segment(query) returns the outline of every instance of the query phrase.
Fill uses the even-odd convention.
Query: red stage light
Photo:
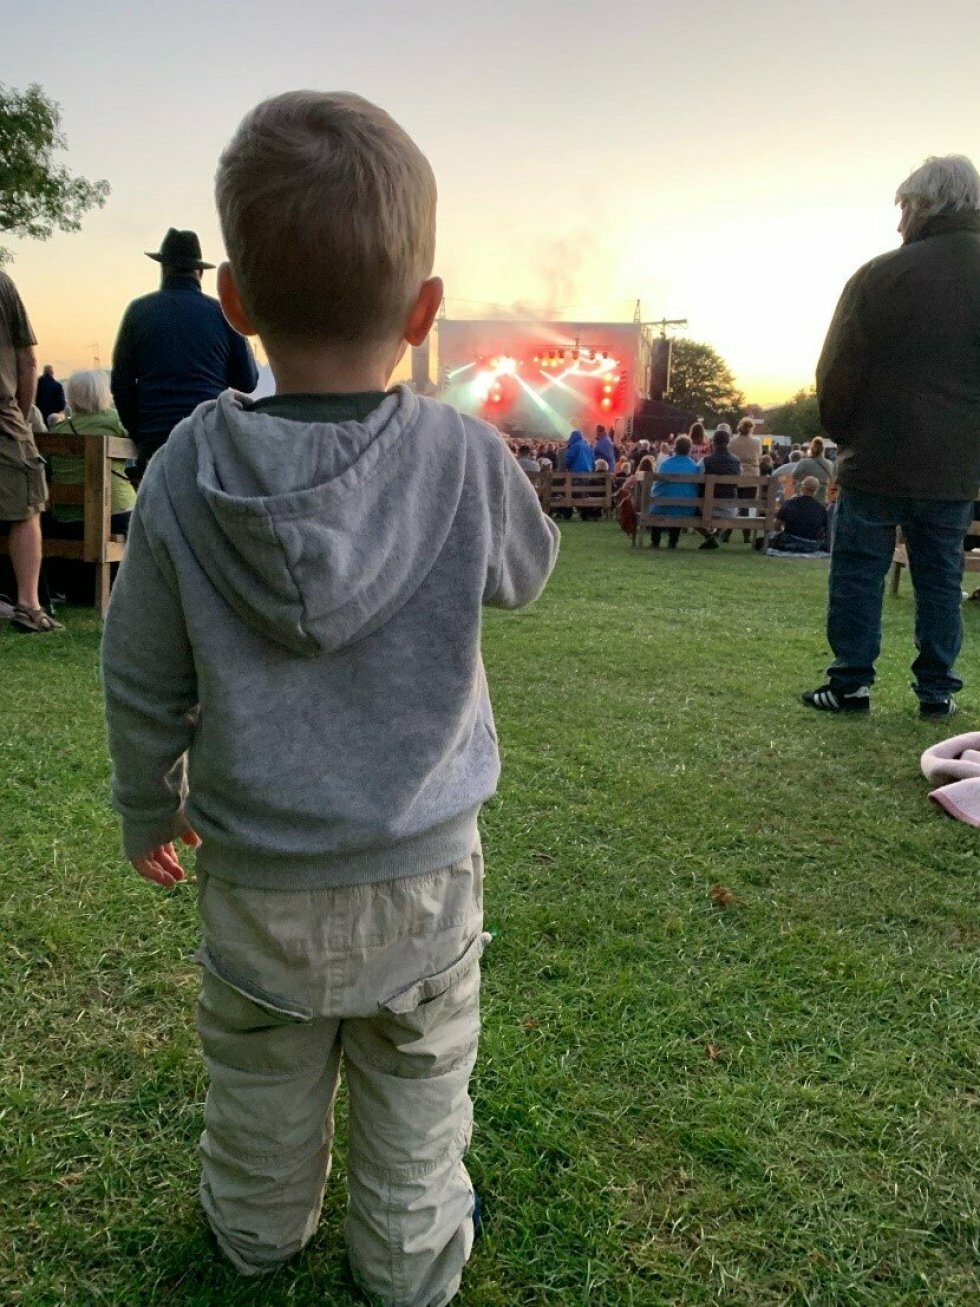
[[[601,405],[603,409],[608,409],[612,407],[612,399],[608,397],[603,398]]]

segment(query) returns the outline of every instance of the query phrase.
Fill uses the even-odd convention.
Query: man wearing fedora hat
[[[125,311],[115,343],[112,368],[112,390],[119,416],[138,449],[137,478],[141,477],[151,456],[165,443],[172,429],[201,403],[213,399],[228,388],[250,393],[257,385],[258,374],[250,346],[225,320],[217,300],[202,293],[202,272],[216,265],[203,261],[197,233],[170,228],[157,251],[146,255],[162,265],[161,289],[131,302]]]

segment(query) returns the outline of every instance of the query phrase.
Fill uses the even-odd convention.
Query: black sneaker
[[[944,699],[933,701],[920,701],[919,710],[919,717],[926,720],[935,720],[950,717],[958,713],[958,707],[951,696]]]
[[[870,691],[868,687],[861,687],[850,694],[845,694],[828,683],[818,689],[803,693],[800,697],[802,703],[820,711],[834,712],[867,713],[870,709]]]
[[[700,550],[717,550],[720,546],[716,537],[708,537],[699,547]]]

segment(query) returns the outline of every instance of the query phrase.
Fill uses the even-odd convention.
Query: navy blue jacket
[[[198,280],[192,273],[166,276],[162,289],[131,302],[123,316],[114,348],[111,387],[120,420],[143,454],[161,445],[176,424],[203,402],[212,400],[229,388],[249,393],[257,387],[258,373],[248,341],[228,326],[217,300],[203,294]]]
[[[37,382],[35,401],[36,405],[46,422],[50,414],[63,412],[66,406],[66,399],[63,385],[52,376],[42,373]]]
[[[727,449],[723,451],[713,449],[702,461],[701,468],[705,474],[720,476],[738,476],[742,474],[741,464],[738,458],[731,454]],[[715,499],[732,499],[737,497],[737,486],[723,484],[715,486],[714,495]]]

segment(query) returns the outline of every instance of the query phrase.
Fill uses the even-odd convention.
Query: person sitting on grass
[[[676,438],[673,455],[663,461],[657,471],[664,475],[698,475],[701,469],[691,456],[692,442],[690,436],[682,435]],[[682,483],[664,482],[659,480],[654,482],[651,495],[651,512],[657,512],[656,499],[661,498],[697,500],[701,495],[698,484],[688,482]],[[671,518],[688,519],[696,515],[696,508],[680,504],[669,504],[660,509],[658,515]],[[668,548],[676,550],[682,526],[667,528]],[[651,527],[650,532],[651,546],[659,549],[662,535],[661,527]]]
[[[333,1109],[343,1062],[349,1108],[346,1237],[350,1270],[368,1299],[391,1306],[448,1304],[458,1291],[480,1216],[464,1157],[473,1124],[468,1086],[477,1053],[483,920],[479,808],[495,792],[500,762],[480,647],[481,605],[518,609],[540,595],[556,559],[560,532],[543,514],[533,488],[492,426],[388,382],[406,348],[425,342],[444,296],[442,280],[432,275],[437,189],[430,165],[410,137],[382,110],[355,95],[299,91],[270,98],[248,114],[219,160],[215,192],[228,260],[218,272],[220,303],[233,329],[262,339],[277,391],[255,402],[231,391],[198,406],[148,463],[104,631],[103,670],[115,805],[122,817],[125,850],[140,876],[168,888],[184,877],[172,840],[196,846],[202,974],[198,1021],[209,1077],[199,1197],[220,1250],[244,1277],[274,1272],[315,1235],[330,1167]]]
[[[799,493],[786,501],[780,508],[776,516],[782,530],[770,541],[770,548],[781,552],[798,553],[811,553],[825,551],[827,544],[828,515],[826,509],[816,498],[821,484],[814,475],[803,478]]]
[[[700,470],[705,474],[719,476],[741,476],[741,463],[729,450],[731,435],[722,426],[713,433],[711,451],[702,461]],[[736,501],[738,487],[731,484],[721,484],[714,487],[715,516],[736,518],[738,513]],[[704,532],[705,540],[700,549],[718,549],[718,530],[709,529]],[[719,538],[726,544],[731,536],[731,529],[726,529]]]
[[[105,371],[77,371],[69,377],[66,388],[70,416],[63,418],[54,429],[53,434],[85,436],[91,438],[125,437],[126,433],[113,406],[109,381]],[[110,527],[113,534],[127,534],[137,494],[126,476],[126,459],[113,459],[111,469],[111,510]],[[84,533],[84,511],[82,506],[54,503],[51,509],[51,535],[61,538],[81,538]],[[81,455],[51,455],[50,462],[52,484],[58,486],[83,486],[85,481],[85,458]]]

